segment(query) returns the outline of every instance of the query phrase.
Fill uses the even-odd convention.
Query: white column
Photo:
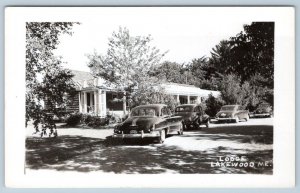
[[[180,102],[179,93],[178,95],[177,93],[177,98],[176,99],[179,104]]]
[[[190,95],[188,95],[187,98],[187,104],[190,104]]]
[[[124,94],[123,99],[123,113],[125,116],[126,112],[126,94],[124,91],[123,96]]]
[[[82,110],[82,104],[81,97],[82,99],[81,94],[83,93],[79,92],[78,94],[79,100],[79,111],[81,114]]]
[[[101,116],[103,110],[102,109],[102,96],[101,98],[102,94],[101,95],[102,90],[100,88],[98,91],[98,98],[97,96],[98,100],[98,106],[97,104],[98,108],[97,115],[100,116]]]
[[[102,102],[101,100],[102,104],[102,114],[101,112],[102,116],[106,116],[107,111],[106,106],[106,91],[102,91],[104,92],[101,94],[101,98]]]
[[[87,93],[85,92],[83,92],[83,113],[87,113]]]
[[[98,103],[97,99],[98,99],[97,95],[97,91],[95,89],[94,94],[94,112],[97,116],[98,109],[97,111],[98,107]]]
[[[197,100],[196,98],[198,104],[202,103],[201,102],[201,97],[199,96],[197,96]]]

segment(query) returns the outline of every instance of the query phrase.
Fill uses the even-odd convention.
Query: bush
[[[222,99],[214,97],[212,94],[209,94],[209,96],[207,100],[206,98],[205,104],[206,108],[205,112],[211,117],[214,117],[216,114],[221,108],[224,104],[224,101]]]
[[[103,126],[109,124],[109,117],[101,117],[93,116],[89,114],[75,113],[77,114],[72,114],[67,118],[66,122],[68,126],[76,126],[80,124],[82,124],[86,125],[90,127],[96,127]]]
[[[108,120],[110,119],[102,117],[90,116],[86,121],[86,125],[90,127],[96,127],[103,126],[109,124],[109,121]]]
[[[77,113],[75,114],[71,114],[66,120],[67,125],[70,126],[75,126],[81,123],[81,122],[83,115],[81,113]]]

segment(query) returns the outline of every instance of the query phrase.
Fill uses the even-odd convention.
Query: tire
[[[159,143],[161,143],[161,144],[165,141],[166,135],[164,128],[163,130],[161,130],[159,139]]]
[[[240,117],[236,116],[234,122],[237,123],[239,122],[239,118]]]
[[[210,121],[208,119],[206,123],[206,128],[209,128],[210,126]]]
[[[249,115],[247,115],[245,119],[246,123],[249,119]]]
[[[183,125],[181,123],[179,127],[178,135],[183,135]]]

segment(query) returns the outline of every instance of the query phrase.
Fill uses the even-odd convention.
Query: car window
[[[180,106],[182,107],[177,107],[175,110],[175,112],[191,112],[192,110],[192,106]]]
[[[156,116],[156,113],[154,108],[139,108],[132,110],[131,115],[132,116],[152,116],[150,117]]]
[[[235,106],[223,106],[221,109],[221,110],[226,111],[231,111],[235,109]]]
[[[163,112],[161,112],[162,116],[166,116],[170,114],[167,107],[163,107],[161,111]]]

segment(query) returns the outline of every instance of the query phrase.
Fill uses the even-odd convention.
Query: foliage
[[[118,32],[113,32],[112,36],[109,40],[107,53],[104,57],[96,53],[92,55],[88,55],[89,60],[88,64],[93,74],[97,75],[102,77],[110,83],[112,83],[118,88],[124,91],[130,87],[138,85],[142,77],[148,76],[149,70],[159,63],[161,59],[166,53],[160,53],[160,50],[153,46],[151,44],[152,39],[150,35],[148,36],[131,36],[128,29],[120,27]]]
[[[214,117],[224,104],[225,104],[223,100],[219,97],[215,97],[211,94],[209,94],[209,96],[205,101],[206,110],[205,108],[206,115],[207,113],[210,117]]]
[[[274,76],[274,22],[254,22],[250,25],[244,25],[244,32],[239,33],[236,37],[232,37],[230,43],[233,47],[232,48],[232,65],[235,67],[236,73],[242,77],[242,81],[247,80],[256,74],[259,74],[263,77],[268,79],[268,83],[267,81],[266,84],[269,88],[273,88]]]
[[[93,116],[89,114],[77,113],[73,114],[71,114],[66,121],[67,125],[70,126],[76,126],[80,124],[86,125],[90,127],[96,127],[103,126],[109,124],[110,120],[114,119],[116,118],[112,116],[106,117],[101,117]]]
[[[145,79],[141,82],[140,83],[138,88],[133,92],[129,101],[128,100],[129,104],[132,108],[139,105],[152,104],[167,104],[169,108],[170,108],[173,112],[177,104],[177,102],[174,97],[171,96],[165,93],[164,89],[155,81],[154,81],[152,77],[151,79]]]
[[[151,76],[155,77],[163,82],[184,83],[185,83],[185,78],[183,73],[185,70],[183,64],[175,63],[177,62],[164,61],[162,64],[157,66],[149,72]]]
[[[126,94],[126,99],[132,107],[136,105],[155,101],[153,95],[148,90],[153,89],[153,81],[150,77],[150,71],[155,68],[166,53],[167,52],[161,53],[159,49],[151,45],[152,40],[151,36],[131,36],[128,29],[120,27],[118,32],[113,32],[112,36],[109,40],[108,49],[105,56],[96,53],[88,55],[89,61],[88,65],[94,75],[99,76],[107,80],[107,84],[113,86]]]
[[[74,23],[60,22],[50,23],[52,22],[28,22],[26,25],[26,127],[29,120],[33,120],[33,124],[38,132],[38,125],[41,123],[45,125],[49,124],[46,118],[47,113],[52,113],[57,116],[59,112],[55,109],[56,105],[60,106],[66,103],[65,93],[71,95],[75,92],[74,86],[71,81],[72,76],[71,72],[62,68],[61,58],[54,56],[52,52],[60,42],[58,37],[64,33],[72,35],[71,30]],[[44,110],[42,103],[43,101],[47,102],[47,110]]]
[[[83,115],[80,113],[74,113],[76,114],[71,114],[66,120],[66,124],[69,126],[76,126],[81,123],[82,117]]]

